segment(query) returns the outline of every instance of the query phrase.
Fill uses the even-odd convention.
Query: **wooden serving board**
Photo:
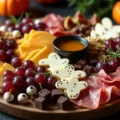
[[[67,120],[67,119],[71,120],[75,119],[76,120],[87,120],[100,118],[114,113],[120,111],[120,99],[114,101],[106,104],[102,106],[95,110],[85,109],[81,108],[81,109],[72,110],[68,111],[59,110],[55,107],[50,108],[50,110],[40,110],[35,108],[34,105],[35,104],[23,106],[24,105],[18,105],[7,103],[4,101],[2,97],[0,97],[0,111],[1,111],[7,114],[15,116],[21,118],[31,120],[50,120],[48,119],[53,120]]]

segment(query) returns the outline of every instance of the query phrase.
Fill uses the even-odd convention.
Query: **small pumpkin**
[[[36,0],[36,1],[41,3],[44,4],[52,4],[58,2],[60,0]]]
[[[0,14],[4,16],[9,16],[13,15],[14,16],[19,15],[24,12],[26,12],[24,11],[28,8],[29,2],[29,0],[0,0]]]
[[[116,3],[113,7],[112,12],[112,16],[115,21],[119,24],[120,24],[120,1],[116,2]]]

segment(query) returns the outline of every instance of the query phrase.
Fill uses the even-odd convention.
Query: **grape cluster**
[[[14,72],[13,72],[9,70],[4,71],[3,76],[3,85],[2,87],[3,93],[9,92],[15,95],[17,95],[21,93],[25,93],[27,88],[31,86],[35,87],[37,91],[37,92],[41,89],[47,87],[45,88],[51,89],[55,88],[55,84],[57,80],[58,79],[50,74],[48,77],[47,73],[48,74],[47,68],[44,66],[39,66],[36,68],[33,62],[29,60],[25,60],[22,65],[23,66],[15,68]]]
[[[97,63],[96,68],[98,71],[102,69],[103,69],[107,72],[109,73],[110,72],[115,72],[116,70],[120,65],[120,37],[118,38],[114,39],[116,40],[111,39],[106,41],[105,44],[107,48],[106,51],[106,55],[109,55],[110,57],[107,61],[105,60],[101,61],[103,60],[101,60]]]
[[[17,46],[17,44],[15,40],[6,40],[0,39],[0,61],[5,62],[6,62],[10,63],[13,57],[14,58],[16,56],[14,52],[14,50]]]
[[[41,22],[39,19],[35,21],[31,20],[30,18],[26,17],[27,18],[23,18],[20,23],[14,24],[16,23],[14,23],[10,20],[6,20],[5,24],[6,26],[6,30],[9,32],[11,32],[15,30],[18,30],[22,33],[20,34],[29,33],[32,29],[37,30],[45,30],[46,28],[46,24]]]

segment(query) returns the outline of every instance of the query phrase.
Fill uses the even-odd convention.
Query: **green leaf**
[[[19,18],[18,18],[16,22],[17,24],[20,23],[24,15],[24,13],[22,13]]]
[[[19,18],[17,18],[14,16],[10,16],[10,20],[14,23],[16,24],[20,23],[24,15],[24,13],[22,14],[21,15]]]
[[[107,15],[111,14],[112,8],[114,4],[118,1],[120,0],[67,0],[68,4],[69,7],[74,6],[77,12],[77,10],[79,10],[84,14],[89,13],[87,14],[91,14],[91,15],[95,13],[99,14],[100,17],[103,16],[101,17],[105,16],[109,16]]]
[[[11,21],[14,23],[18,22],[17,21],[16,17],[12,16],[9,16]]]

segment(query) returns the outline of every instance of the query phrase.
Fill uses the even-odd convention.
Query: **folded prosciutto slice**
[[[109,74],[106,74],[104,70],[99,70],[101,71],[94,76],[92,76],[88,78],[83,79],[88,83],[89,86],[87,90],[86,88],[86,90],[81,92],[80,96],[77,100],[71,101],[79,107],[83,107],[92,109],[96,109],[97,108],[101,105],[106,103],[111,100],[113,96],[117,96],[116,97],[120,96],[120,66],[116,71],[115,73],[112,73],[108,75]]]
[[[62,16],[52,13],[47,15],[42,19],[42,23],[43,21],[47,26],[49,28],[57,27],[58,29],[58,27],[62,29],[63,30],[64,30],[63,21],[64,23],[64,18]]]
[[[46,15],[42,20],[42,22],[46,24],[47,25],[47,29],[46,30],[52,34],[53,34],[58,37],[60,36],[67,35],[72,35],[73,33],[69,31],[66,31],[64,27],[64,17],[61,16],[53,13]]]

